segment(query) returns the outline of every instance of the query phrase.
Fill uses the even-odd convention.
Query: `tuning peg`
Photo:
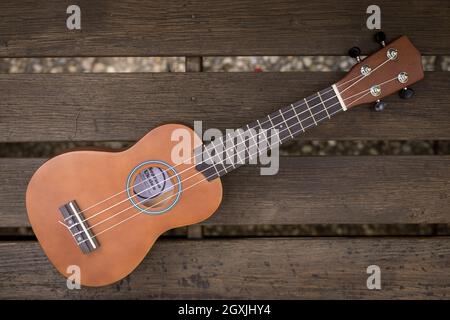
[[[386,41],[386,36],[384,32],[382,31],[380,31],[376,33],[374,37],[376,42],[380,44],[383,48],[384,47],[386,46],[385,39]]]
[[[359,62],[361,61],[360,57],[361,53],[361,49],[358,47],[352,47],[350,50],[349,48],[348,55],[351,57],[357,60],[357,62]]]
[[[374,110],[378,112],[381,111],[383,111],[387,105],[387,103],[380,100],[377,100],[374,106]]]
[[[406,87],[399,91],[399,94],[400,98],[405,99],[409,99],[413,97],[415,93],[415,92],[412,88],[408,88]]]

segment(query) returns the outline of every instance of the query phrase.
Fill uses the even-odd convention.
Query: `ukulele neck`
[[[323,121],[347,109],[335,85],[334,85],[282,108],[266,116],[221,137],[203,146],[202,158],[197,162],[196,169],[204,175],[206,179],[211,180],[218,178],[246,163],[250,163],[262,153],[267,153],[271,149],[292,139],[304,132],[316,126]]]

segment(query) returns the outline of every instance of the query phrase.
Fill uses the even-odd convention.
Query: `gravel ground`
[[[283,144],[280,150],[280,154],[284,156],[318,156],[341,155],[417,155],[450,154],[450,141],[363,141],[359,140],[353,141],[340,141],[330,140],[328,141],[294,141]],[[51,157],[73,149],[85,147],[95,147],[116,150],[120,150],[130,146],[135,142],[50,142],[46,143],[40,142],[36,143],[30,142],[28,143],[0,143],[0,157]]]
[[[209,72],[243,72],[254,71],[258,72],[267,71],[287,72],[298,71],[320,71],[324,72],[335,71],[348,71],[355,62],[352,58],[345,56],[265,56],[261,57],[206,57],[203,59],[204,71]],[[425,71],[435,71],[436,56],[423,56],[422,61]],[[449,68],[449,59],[445,59],[441,62],[443,67]]]
[[[8,58],[0,59],[0,73],[94,73],[113,73],[117,72],[121,73],[132,72],[185,72],[185,61],[184,57],[109,57],[95,58],[91,57],[83,58],[76,58]]]
[[[76,58],[6,58],[0,59],[0,73],[98,73],[102,72],[111,73],[117,72],[121,73],[132,72],[185,72],[185,57],[122,57]],[[287,72],[298,71],[348,71],[354,63],[353,59],[346,56],[265,56],[261,57],[203,57],[204,72],[245,72],[254,71],[258,72],[267,71]],[[422,59],[425,70],[430,71],[435,70],[436,56],[426,56]],[[440,62],[441,70],[450,71],[450,57],[442,57]]]

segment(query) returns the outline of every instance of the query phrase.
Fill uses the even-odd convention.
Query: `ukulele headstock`
[[[394,93],[422,79],[424,76],[420,53],[405,35],[394,41],[390,42],[383,48],[354,65],[345,77],[336,83],[339,92],[347,108],[351,108],[355,106],[376,101]]]

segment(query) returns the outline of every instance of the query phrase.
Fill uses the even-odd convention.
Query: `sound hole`
[[[144,206],[148,208],[160,208],[165,206],[172,201],[169,201],[172,199],[176,189],[175,185],[176,183],[168,170],[160,167],[152,166],[143,168],[135,174],[133,184],[133,191],[135,195],[135,202],[140,206]]]
[[[144,213],[152,215],[158,215],[167,212],[175,206],[181,196],[182,188],[181,179],[175,168],[163,161],[157,160],[149,160],[136,165],[127,177],[126,185],[127,195],[130,202],[138,209]]]

